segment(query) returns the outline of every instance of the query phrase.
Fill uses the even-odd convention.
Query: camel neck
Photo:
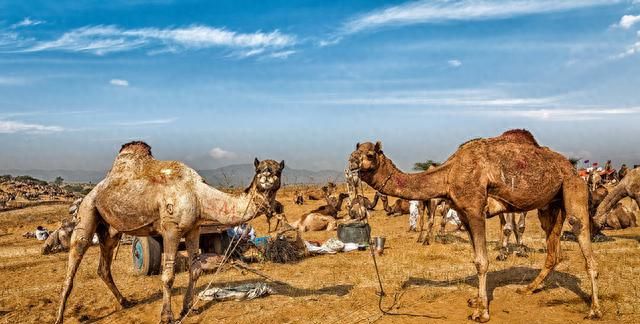
[[[253,187],[245,193],[237,194],[237,195],[225,193],[203,183],[198,183],[196,192],[200,203],[201,213],[201,217],[205,220],[231,226],[245,223],[259,215],[258,211],[262,208],[258,204],[266,203],[264,197]]]
[[[392,196],[409,200],[425,200],[435,198],[447,197],[447,176],[450,168],[446,164],[428,171],[408,174],[403,172],[396,167],[391,160],[380,154],[379,166],[376,171],[363,177],[363,180],[381,193]]]

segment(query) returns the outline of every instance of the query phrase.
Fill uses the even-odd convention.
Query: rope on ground
[[[425,314],[403,313],[389,312],[396,305],[398,298],[398,293],[394,293],[394,301],[392,305],[386,310],[382,307],[383,298],[385,294],[376,259],[373,244],[370,244],[370,250],[379,285],[380,291],[376,293],[379,296],[378,305],[379,310],[385,315],[396,316],[400,316],[421,317],[433,319],[446,319],[446,316],[442,316]]]

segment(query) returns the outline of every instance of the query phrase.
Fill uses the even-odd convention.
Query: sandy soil
[[[279,294],[251,301],[211,303],[200,302],[197,307],[198,313],[190,316],[184,323],[369,323],[463,323],[470,313],[466,300],[477,292],[477,282],[471,249],[465,233],[454,233],[452,243],[423,246],[415,244],[417,233],[407,233],[407,216],[387,218],[379,205],[371,219],[373,234],[387,237],[387,251],[378,260],[387,295],[383,304],[386,309],[396,300],[393,311],[437,316],[443,319],[403,316],[384,316],[378,311],[377,284],[370,254],[359,251],[341,254],[310,257],[295,264],[254,264],[254,268],[289,284],[273,286]],[[518,295],[514,290],[533,279],[544,262],[544,236],[534,213],[529,213],[525,242],[533,251],[528,258],[511,257],[505,262],[495,261],[499,222],[496,217],[488,221],[488,236],[490,251],[489,293],[492,299],[490,306],[493,323],[580,323],[588,311],[589,285],[578,243],[562,242],[563,260],[541,291],[531,296]],[[51,323],[54,319],[67,259],[66,253],[44,256],[39,255],[40,242],[22,238],[20,234],[41,224],[51,228],[67,213],[67,205],[40,206],[0,213],[0,323]],[[66,323],[158,323],[161,300],[160,276],[143,277],[134,275],[131,268],[130,246],[122,246],[113,267],[115,281],[125,296],[137,302],[133,308],[121,309],[96,273],[99,248],[90,247],[77,274],[74,289],[67,306]],[[605,232],[615,241],[594,244],[600,271],[600,291],[605,323],[640,323],[640,227],[625,230]],[[199,290],[212,280],[216,287],[263,280],[258,276],[231,269],[217,276],[203,275],[198,283]],[[284,191],[280,196],[291,222],[304,212],[319,206],[321,202],[308,202],[303,207],[292,204],[292,191]],[[173,304],[174,313],[179,313],[188,275],[180,272],[175,279]],[[335,232],[304,233],[306,239],[325,239],[335,236]],[[266,219],[260,218],[252,222],[260,233],[266,233]]]

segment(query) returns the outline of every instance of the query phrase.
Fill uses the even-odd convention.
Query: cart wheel
[[[152,237],[135,237],[132,244],[132,257],[134,272],[139,275],[152,275],[160,273],[162,255],[162,251],[160,243]]]

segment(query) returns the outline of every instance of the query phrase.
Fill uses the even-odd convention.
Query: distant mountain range
[[[205,178],[208,183],[214,186],[231,187],[242,187],[247,186],[253,177],[255,172],[253,164],[241,164],[239,165],[233,165],[207,170],[197,170],[199,174]],[[106,176],[106,171],[59,170],[22,170],[10,169],[8,170],[0,170],[0,175],[8,174],[13,176],[28,175],[38,179],[52,181],[59,176],[63,178],[66,183],[96,183],[102,180]],[[340,182],[344,181],[344,174],[338,171],[330,170],[314,171],[285,167],[283,174],[283,180],[284,184],[321,184],[330,181]]]

